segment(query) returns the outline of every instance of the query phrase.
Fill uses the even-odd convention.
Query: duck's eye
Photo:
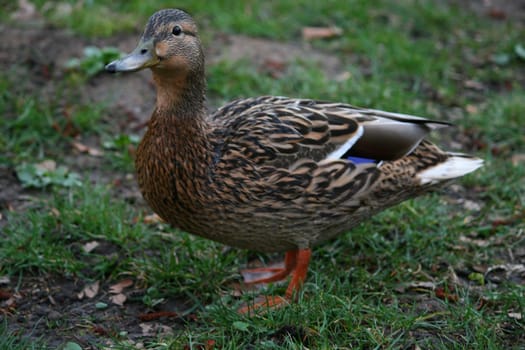
[[[172,31],[172,34],[176,36],[178,36],[182,33],[182,29],[179,25],[175,25]]]

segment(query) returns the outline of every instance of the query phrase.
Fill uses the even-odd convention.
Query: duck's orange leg
[[[311,256],[311,249],[302,249],[299,250],[287,252],[286,257],[286,261],[293,261],[294,263],[292,268],[293,274],[292,278],[287,288],[284,298],[278,296],[266,297],[266,301],[258,302],[251,306],[246,306],[239,309],[239,313],[249,313],[264,308],[273,308],[281,306],[292,300],[299,292],[305,280]],[[285,273],[288,265],[285,262],[285,267],[274,275],[264,279],[260,279],[258,283],[269,282],[274,281],[279,279],[273,279],[278,275],[282,279],[281,275]],[[288,272],[283,276],[287,276]]]
[[[296,297],[302,286],[306,277],[308,269],[311,256],[311,249],[304,249],[296,251],[296,263],[292,278],[287,288],[285,295],[286,299],[290,300],[294,297]]]

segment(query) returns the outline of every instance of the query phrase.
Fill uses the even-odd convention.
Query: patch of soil
[[[164,304],[164,311],[169,306],[176,305],[171,313],[163,312],[167,316],[154,318],[157,322],[145,323],[152,310],[147,308],[141,300],[143,290],[131,288],[127,291],[123,291],[127,298],[124,306],[120,306],[113,303],[109,285],[102,284],[94,297],[80,296],[81,291],[87,286],[83,285],[78,281],[57,276],[40,277],[24,278],[20,285],[13,283],[4,286],[0,285],[0,322],[7,318],[10,331],[19,334],[23,334],[32,339],[44,338],[50,348],[56,348],[68,341],[76,342],[84,349],[98,349],[100,345],[111,346],[111,338],[123,337],[133,342],[145,337],[171,333],[177,328],[182,328],[183,323],[187,321],[190,316],[180,317],[178,311],[184,307],[184,302],[179,300],[170,300]],[[171,326],[163,325],[158,322],[166,322]]]

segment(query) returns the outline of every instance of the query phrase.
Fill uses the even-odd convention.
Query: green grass
[[[0,349],[19,350],[43,350],[47,349],[43,341],[32,341],[23,337],[8,331],[7,326],[5,322],[0,322],[0,334],[2,335],[0,338]]]
[[[55,157],[59,156],[57,146],[64,146],[81,133],[87,134],[100,132],[100,122],[104,107],[83,104],[78,102],[78,96],[64,92],[65,88],[61,87],[56,90],[56,94],[52,100],[42,97],[37,94],[31,95],[27,94],[13,76],[8,76],[2,73],[0,88],[0,112],[4,118],[0,126],[0,164],[12,165],[19,161],[39,159],[49,156]]]
[[[344,29],[341,37],[312,43],[312,48],[340,58],[342,70],[350,72],[350,79],[336,82],[325,75],[322,65],[304,57],[297,59],[276,79],[246,60],[219,62],[208,67],[209,97],[215,106],[234,98],[268,94],[305,97],[348,102],[357,105],[416,114],[438,119],[452,118],[458,129],[441,137],[458,143],[487,160],[484,168],[462,180],[459,194],[448,190],[404,203],[375,217],[348,233],[315,249],[309,275],[298,304],[254,317],[239,315],[235,310],[253,295],[234,296],[236,282],[240,281],[239,269],[254,258],[253,253],[240,250],[224,250],[222,246],[158,224],[146,224],[142,220],[149,210],[121,195],[113,179],[124,177],[131,169],[135,137],[115,125],[108,106],[79,102],[77,90],[98,80],[65,78],[51,97],[18,85],[17,70],[3,72],[0,81],[0,166],[12,169],[22,161],[35,162],[48,158],[67,163],[85,179],[82,187],[41,189],[23,192],[33,198],[17,214],[4,210],[0,235],[0,275],[18,279],[56,276],[86,283],[98,280],[109,285],[129,276],[143,291],[129,301],[151,310],[173,300],[182,301],[197,320],[160,321],[173,326],[173,334],[152,336],[143,341],[147,349],[202,349],[212,339],[220,349],[298,349],[336,349],[355,348],[398,349],[416,347],[424,349],[518,349],[521,345],[511,341],[525,332],[525,323],[508,315],[525,311],[523,284],[508,281],[487,287],[467,277],[478,266],[492,266],[509,262],[508,251],[521,252],[524,247],[525,162],[516,158],[525,154],[523,127],[525,111],[524,61],[515,55],[514,46],[523,42],[523,25],[514,21],[498,21],[470,13],[459,7],[431,1],[330,1],[286,1],[277,2],[178,1],[176,5],[195,15],[206,46],[225,33],[262,37],[273,40],[298,42],[302,27],[336,25]],[[34,1],[49,22],[94,40],[127,32],[139,34],[149,15],[159,8],[173,6],[173,2],[112,1],[55,2]],[[104,176],[93,186],[86,171],[72,160],[71,140],[90,138],[104,153],[98,164]],[[466,282],[456,286],[457,301],[438,298],[431,290],[411,290],[410,283],[433,281],[439,288],[454,285],[454,273]],[[29,343],[0,322],[0,348],[40,349],[42,342]],[[124,336],[111,338],[116,348],[129,349],[137,343]],[[267,294],[284,293],[285,285],[273,284],[263,292]],[[466,209],[459,197],[478,203],[480,211]],[[95,240],[101,246],[86,254],[82,246]],[[255,255],[266,262],[279,259],[278,255]],[[495,55],[508,55],[508,62],[494,63]],[[478,82],[483,88],[471,89],[465,81]],[[95,311],[86,322],[95,322],[101,316]],[[487,241],[489,245],[477,245],[475,240]],[[99,336],[100,346],[108,337]]]

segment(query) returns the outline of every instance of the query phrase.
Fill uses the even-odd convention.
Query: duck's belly
[[[212,204],[208,207],[197,211],[179,204],[170,206],[158,205],[158,198],[149,201],[146,195],[146,200],[157,214],[173,226],[189,233],[234,247],[264,252],[281,252],[296,249],[309,248],[349,230],[371,214],[366,209],[343,213],[333,214],[309,212],[306,208],[293,211],[289,208],[280,212],[262,213],[257,211],[261,207],[223,207]]]

